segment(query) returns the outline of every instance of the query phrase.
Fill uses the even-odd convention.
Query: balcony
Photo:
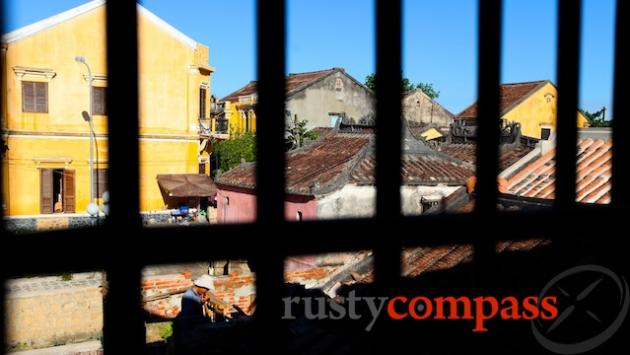
[[[211,138],[228,139],[229,130],[229,123],[227,119],[219,118],[199,118],[199,132],[200,136],[205,137]]]

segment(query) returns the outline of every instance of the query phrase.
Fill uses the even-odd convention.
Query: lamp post
[[[87,209],[88,213],[93,216],[98,216],[98,208],[95,202],[94,191],[94,155],[95,135],[93,125],[93,77],[91,69],[85,57],[81,56],[76,56],[75,61],[83,64],[86,66],[88,73],[89,97],[89,114],[85,111],[82,112],[83,119],[89,124],[90,134],[89,164],[90,174],[90,179],[90,202]]]

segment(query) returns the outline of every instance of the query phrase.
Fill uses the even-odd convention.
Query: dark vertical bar
[[[106,12],[108,83],[108,93],[109,165],[110,213],[107,223],[107,232],[111,242],[105,249],[111,256],[105,265],[108,287],[104,300],[104,349],[107,354],[140,354],[144,352],[145,334],[142,311],[140,304],[140,266],[136,243],[128,236],[138,236],[140,231],[139,206],[138,91],[138,62],[137,5],[135,0],[107,1]]]
[[[630,129],[630,124],[623,108],[627,103],[630,97],[630,93],[628,89],[628,83],[630,79],[630,71],[628,67],[630,59],[628,55],[630,38],[630,26],[625,20],[630,20],[630,6],[627,0],[617,0],[616,17],[616,28],[615,57],[613,117],[613,149],[612,202],[615,206],[622,207],[628,207],[630,204],[630,175],[627,162],[630,155],[630,143],[627,138],[627,133]]]
[[[285,170],[284,152],[285,108],[284,102],[285,98],[285,0],[258,0],[257,5],[257,53],[258,97],[257,144],[257,222],[263,230],[279,230],[284,221],[284,192]],[[257,331],[257,348],[260,353],[286,353],[286,339],[281,338],[285,333],[281,328],[282,296],[284,252],[276,246],[269,248],[262,246],[256,249],[261,253],[253,256],[257,283],[257,306],[255,320]]]
[[[577,119],[579,74],[581,6],[581,0],[559,0],[558,24],[558,47],[557,66],[558,103],[556,161],[556,171],[555,202],[556,207],[563,209],[569,209],[575,206],[576,190]]]
[[[6,347],[5,343],[6,333],[5,334],[7,320],[5,312],[5,285],[8,272],[7,268],[9,265],[9,258],[5,257],[5,255],[0,255],[0,315],[3,317],[0,320],[0,351],[5,352]],[[6,241],[6,234],[4,219],[4,210],[0,207],[0,240]],[[0,0],[0,33],[5,33],[4,21],[5,7],[5,0]],[[0,61],[0,83],[2,83],[5,72],[4,53],[0,53],[1,56]],[[2,184],[4,175],[3,169],[4,161],[0,165],[0,201],[4,201]],[[4,108],[3,106],[4,100],[0,99],[0,112],[4,112]],[[8,248],[4,247],[2,254],[5,254]],[[4,129],[4,126],[0,126],[0,131]],[[2,139],[2,144],[4,145],[4,139]],[[3,151],[5,147],[0,147]],[[3,92],[3,87],[0,92]]]
[[[554,206],[562,213],[569,213],[575,208],[576,188],[577,123],[580,47],[581,0],[559,0],[558,21],[558,50],[556,67],[557,71],[558,102],[557,117],[557,137],[555,163],[556,167],[555,196]],[[563,269],[578,262],[583,237],[578,235],[571,243],[563,239],[554,239],[553,248],[555,269]]]
[[[401,178],[401,118],[402,78],[401,58],[402,0],[376,0],[376,157],[376,215],[384,223],[393,223],[400,216],[401,200],[400,192]],[[400,261],[401,251],[399,247],[386,238],[382,238],[376,242],[375,257],[375,279],[377,286],[384,287],[400,277]]]
[[[490,221],[494,217],[498,195],[497,179],[498,171],[498,150],[500,131],[500,85],[502,0],[479,0],[479,26],[478,73],[477,154],[477,176],[475,210],[479,217]],[[488,234],[475,241],[475,260],[480,283],[487,284],[491,281],[491,275],[494,269],[495,247],[496,236]]]

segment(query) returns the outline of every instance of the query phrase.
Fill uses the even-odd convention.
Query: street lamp
[[[88,73],[89,98],[89,113],[85,111],[82,112],[82,116],[85,121],[88,122],[90,130],[90,148],[89,152],[90,186],[90,202],[87,209],[88,213],[92,216],[98,216],[98,207],[95,202],[94,191],[94,146],[96,142],[93,124],[93,77],[91,69],[85,57],[81,56],[75,56],[75,61],[83,64],[86,66]]]

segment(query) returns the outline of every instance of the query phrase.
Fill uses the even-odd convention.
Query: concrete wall
[[[337,72],[314,84],[287,99],[286,108],[291,114],[291,119],[297,114],[299,120],[308,120],[307,128],[322,127],[330,127],[330,119],[328,114],[332,112],[336,113],[345,112],[347,118],[353,119],[357,122],[362,118],[374,115],[374,100],[371,91],[365,87],[358,84],[344,73]]]
[[[317,214],[319,219],[357,218],[364,217],[372,217],[375,213],[376,188],[373,186],[366,186],[346,185],[341,189],[318,199]],[[401,206],[403,214],[408,215],[417,215],[422,213],[421,197],[438,196],[446,197],[455,191],[460,186],[402,186],[400,190],[401,192]]]
[[[8,349],[16,350],[45,347],[78,342],[99,338],[102,332],[103,322],[103,297],[100,287],[71,287],[72,281],[57,281],[68,285],[47,290],[8,292],[6,300],[6,342]]]
[[[409,93],[403,97],[402,107],[404,118],[410,121],[427,124],[432,124],[436,125],[440,128],[448,128],[453,121],[454,116],[442,106],[430,98],[420,90],[416,90],[411,93]]]
[[[256,196],[251,191],[243,190],[219,189],[217,195],[217,223],[250,223],[256,221]]]

